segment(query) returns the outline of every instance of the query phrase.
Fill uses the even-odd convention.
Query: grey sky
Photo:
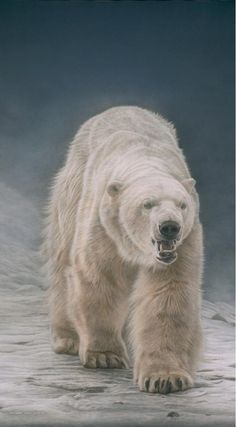
[[[1,1],[0,6],[0,166],[2,181],[17,190],[22,195],[35,201],[40,209],[44,203],[50,179],[63,161],[70,140],[80,124],[89,117],[111,106],[126,104],[138,105],[159,112],[175,123],[180,140],[197,185],[201,202],[201,218],[204,226],[206,255],[204,288],[206,295],[212,299],[231,300],[233,295],[234,241],[234,3],[230,1],[187,1],[105,2],[55,1],[51,2]]]

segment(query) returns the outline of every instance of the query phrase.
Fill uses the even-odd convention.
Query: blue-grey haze
[[[193,175],[196,179],[201,202],[201,219],[204,225],[206,258],[203,289],[205,297],[214,300],[232,301],[234,289],[234,2],[227,1],[59,1],[0,1],[0,175],[3,182],[36,203],[40,210],[45,203],[48,184],[57,169],[63,164],[68,144],[78,127],[91,116],[115,105],[136,105],[157,111],[176,124],[180,142]]]

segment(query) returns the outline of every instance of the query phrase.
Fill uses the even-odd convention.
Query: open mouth
[[[154,245],[156,249],[157,253],[157,259],[161,262],[165,264],[170,264],[177,260],[176,244],[176,240],[162,240],[160,241],[154,241]]]

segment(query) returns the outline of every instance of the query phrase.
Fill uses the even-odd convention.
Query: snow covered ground
[[[36,250],[39,240],[40,221],[39,214],[34,206],[11,189],[0,184],[0,254],[1,258],[0,275],[0,426],[102,426],[204,426],[234,426],[234,312],[233,307],[222,302],[214,304],[206,301],[203,304],[203,319],[206,343],[204,358],[199,369],[195,387],[191,390],[168,395],[150,395],[139,392],[133,384],[131,370],[86,370],[80,366],[78,357],[54,354],[50,348],[47,312],[47,299],[45,278],[40,270],[40,263]]]

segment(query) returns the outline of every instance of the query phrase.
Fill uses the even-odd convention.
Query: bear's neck
[[[108,182],[115,180],[119,180],[128,184],[137,179],[144,179],[152,177],[166,177],[176,179],[180,181],[185,178],[189,178],[190,174],[183,157],[181,150],[176,146],[170,143],[158,144],[157,141],[151,141],[148,146],[142,141],[130,141],[127,146],[127,142],[123,142],[118,141],[117,144],[112,144],[112,151],[108,144],[105,144],[97,150],[93,155],[90,162],[90,166],[87,171],[87,178],[90,183],[92,192],[96,192],[99,197],[104,193]]]
[[[110,179],[119,179],[127,184],[142,179],[146,179],[155,176],[170,176],[171,172],[168,168],[165,162],[161,159],[142,150],[136,150],[139,151],[135,153],[133,152],[127,153],[123,156],[114,159],[113,166],[111,172]]]

